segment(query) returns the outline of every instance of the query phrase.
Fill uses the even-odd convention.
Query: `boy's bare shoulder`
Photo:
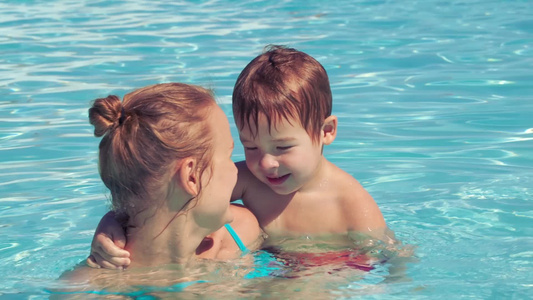
[[[341,200],[348,201],[353,204],[359,203],[364,204],[364,202],[373,199],[370,195],[364,188],[357,179],[345,171],[337,167],[336,168],[336,178],[335,182],[338,186],[337,187],[340,192],[339,196]]]
[[[338,192],[337,197],[339,205],[350,230],[361,231],[366,231],[379,228],[385,228],[386,225],[381,212],[378,206],[372,197],[364,187],[354,177],[335,165],[334,170],[334,174],[336,189]]]

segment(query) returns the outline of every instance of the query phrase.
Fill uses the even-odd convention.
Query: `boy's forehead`
[[[257,123],[252,119],[242,124],[237,124],[240,138],[243,141],[249,141],[255,139],[259,135],[263,136],[267,135],[275,141],[286,141],[296,139],[291,135],[300,132],[304,132],[308,135],[307,131],[303,127],[300,122],[293,119],[284,119],[286,118],[273,119],[269,120],[265,116],[258,118]]]
[[[255,134],[259,131],[263,131],[267,130],[270,134],[273,131],[281,131],[287,127],[303,127],[300,121],[295,118],[285,118],[281,116],[274,117],[268,118],[262,113],[257,116],[257,119],[253,119],[251,116],[248,120],[244,120],[242,124],[238,123],[237,125],[239,132],[243,132],[243,130],[247,130],[254,134]]]

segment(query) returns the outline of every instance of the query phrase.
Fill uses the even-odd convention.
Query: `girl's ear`
[[[332,143],[336,137],[338,120],[336,116],[332,115],[325,119],[324,124],[322,127],[322,140],[325,145],[328,145]]]
[[[195,158],[188,157],[184,159],[178,164],[178,168],[176,172],[178,183],[181,188],[186,192],[192,196],[197,196],[199,191],[199,181],[197,169],[197,162]]]

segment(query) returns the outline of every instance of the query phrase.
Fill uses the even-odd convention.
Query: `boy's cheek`
[[[251,151],[245,151],[245,158],[247,165],[252,164],[258,160],[258,156],[252,153],[249,152]]]
[[[246,157],[246,165],[248,169],[253,175],[255,177],[259,178],[260,176],[260,172],[258,168],[259,164],[258,161],[250,157]]]
[[[245,155],[245,161],[247,166],[249,170],[252,170],[253,169],[254,161],[252,157],[250,156],[252,155]]]

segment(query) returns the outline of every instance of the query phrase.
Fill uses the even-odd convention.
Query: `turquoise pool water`
[[[230,280],[239,280],[239,297],[309,297],[305,292],[320,287],[320,297],[384,299],[394,298],[459,299],[524,299],[533,292],[533,6],[531,1],[434,1],[263,1],[131,1],[13,1],[0,2],[0,278],[0,298],[48,298],[46,290],[61,273],[87,257],[94,227],[107,209],[106,192],[97,174],[97,139],[92,136],[86,113],[91,100],[110,94],[121,95],[137,87],[160,82],[177,81],[212,87],[232,123],[230,106],[232,87],[241,69],[269,43],[285,44],[306,52],[318,59],[329,73],[334,99],[334,112],[340,119],[339,139],[324,150],[329,159],[359,179],[380,205],[388,224],[404,244],[416,245],[416,260],[409,262],[399,279],[387,280],[390,266],[384,264],[364,274],[318,272],[301,280],[266,275],[259,281],[246,278],[246,271]],[[183,286],[167,288],[165,294],[178,297]],[[220,278],[220,286],[212,285],[213,295],[229,283]],[[234,160],[243,159],[243,149],[236,146]],[[262,254],[256,257],[261,265]]]

